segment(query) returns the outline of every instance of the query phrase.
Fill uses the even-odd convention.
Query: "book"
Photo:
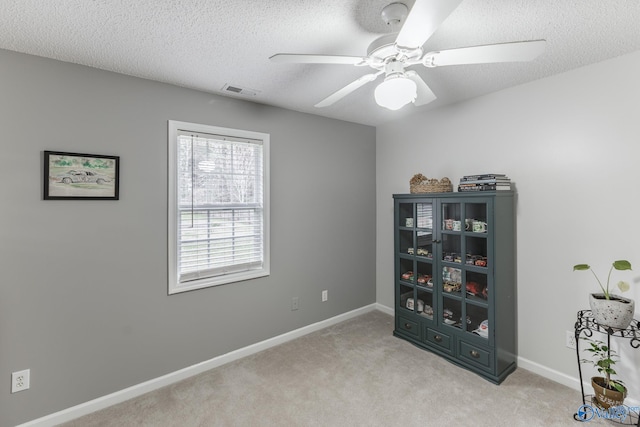
[[[511,186],[509,185],[482,184],[476,184],[468,185],[460,184],[458,187],[458,192],[463,192],[486,191],[506,191],[511,190]]]
[[[478,175],[471,175],[463,176],[460,181],[471,181],[487,179],[510,179],[504,174],[482,174]]]
[[[460,180],[461,185],[462,184],[474,184],[478,183],[487,184],[505,184],[509,185],[511,182],[511,180],[507,178],[505,179],[491,179],[469,180]]]
[[[500,187],[502,186],[506,187],[510,187],[511,186],[511,182],[501,182],[481,181],[478,181],[474,182],[461,182],[457,185],[461,185],[464,187],[473,187],[477,185],[496,185]]]
[[[461,181],[458,185],[465,186],[487,185],[507,186],[510,186],[512,182],[508,181],[499,181],[489,180],[485,181],[477,180],[479,181],[468,182],[470,181],[466,182]]]

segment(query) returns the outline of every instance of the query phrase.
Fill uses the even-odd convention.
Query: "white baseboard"
[[[234,351],[165,375],[107,395],[22,424],[16,427],[51,427],[63,423],[136,397],[228,363],[292,340],[341,322],[375,310],[388,312],[389,308],[375,303],[360,308],[289,332]]]
[[[390,315],[394,317],[395,313],[394,309],[387,306],[383,305],[379,303],[375,303],[375,308],[380,311],[382,312]]]
[[[518,367],[525,369],[543,377],[566,386],[577,391],[581,392],[580,382],[577,377],[570,376],[537,363],[521,357],[518,357]],[[625,398],[625,404],[626,406],[640,407],[640,402],[631,398]],[[584,390],[586,394],[592,394],[592,390],[590,381],[583,381]],[[580,403],[582,402],[576,402],[576,411]]]
[[[517,364],[519,368],[523,368],[536,374],[576,390],[580,391],[580,384],[577,378],[565,374],[524,358],[518,356]]]

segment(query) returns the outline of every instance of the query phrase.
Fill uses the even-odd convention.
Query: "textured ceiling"
[[[438,97],[435,102],[421,107],[408,105],[397,111],[390,111],[376,105],[372,95],[375,84],[366,85],[328,108],[319,109],[312,106],[343,86],[370,72],[369,68],[339,65],[288,64],[273,63],[267,58],[276,53],[305,53],[365,56],[369,43],[390,30],[380,19],[380,10],[394,0],[129,0],[0,0],[0,48],[61,60],[219,94],[225,84],[256,90],[256,96],[227,95],[304,112],[366,124],[375,125],[412,113],[460,101],[635,51],[640,49],[640,0],[464,0],[426,43],[425,51],[503,42],[542,39],[548,40],[545,53],[532,62],[453,66],[437,68],[414,67]],[[398,0],[411,6],[414,0]]]

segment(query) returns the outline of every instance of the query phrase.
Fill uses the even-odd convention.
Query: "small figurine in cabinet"
[[[406,308],[410,310],[413,310],[414,308],[414,299],[412,298],[408,298],[406,302]]]
[[[401,277],[403,280],[412,281],[413,281],[414,277],[414,275],[413,271],[408,271],[404,273],[403,273]]]
[[[443,284],[443,290],[446,292],[459,292],[461,288],[461,283],[454,282],[448,281]]]
[[[479,257],[475,262],[475,264],[476,266],[485,267],[487,266],[487,258],[485,257]]]
[[[428,305],[424,305],[423,312],[425,316],[433,318],[433,311],[432,307]]]
[[[414,299],[412,298],[408,298],[406,304],[406,308],[410,310],[414,310],[414,307],[418,313],[422,312],[424,308],[424,302],[418,298],[417,303],[418,304],[414,304]]]
[[[410,255],[414,255],[414,249],[415,248],[411,247],[407,249],[407,253]]]
[[[488,338],[488,329],[489,323],[488,325],[488,320],[483,320],[477,329],[472,332],[484,338]]]
[[[451,309],[445,308],[443,311],[443,319],[444,323],[451,325],[455,323],[455,320],[453,320],[454,315]]]
[[[423,286],[427,285],[428,281],[431,280],[431,276],[429,275],[423,274],[419,274],[417,280],[418,284],[419,284]]]
[[[468,281],[466,284],[466,290],[467,294],[487,299],[488,297],[487,285],[483,285],[473,281]]]

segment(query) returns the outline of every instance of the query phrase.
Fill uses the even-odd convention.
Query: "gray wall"
[[[145,381],[286,332],[375,302],[375,128],[322,118],[22,54],[0,51],[0,123],[2,146],[0,177],[0,273],[0,426],[8,426],[34,419]],[[271,137],[271,277],[167,296],[167,121],[171,119],[270,133]],[[42,201],[42,153],[43,149],[121,156],[120,201]],[[10,373],[31,368],[31,390],[10,395]],[[292,296],[300,296],[300,310],[291,312],[290,303]],[[329,289],[329,302],[321,303],[321,290]]]

